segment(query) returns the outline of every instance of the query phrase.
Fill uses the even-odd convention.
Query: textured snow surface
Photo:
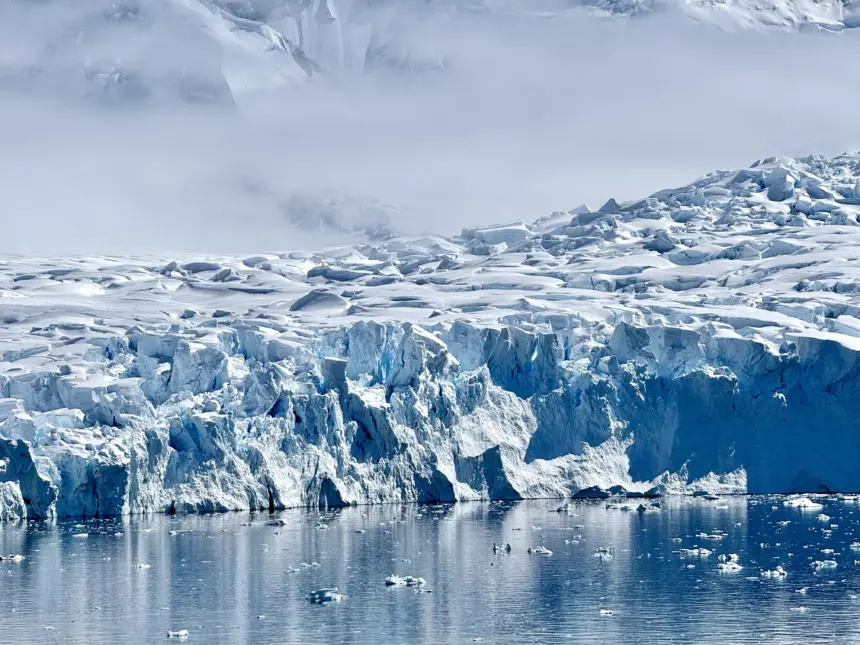
[[[860,155],[766,160],[740,171],[722,171],[638,201],[552,214],[531,224],[519,222],[467,230],[454,237],[391,238],[314,253],[266,254],[250,257],[5,259],[0,267],[0,518],[282,507],[302,505],[568,496],[585,487],[619,485],[640,492],[658,485],[666,493],[860,490],[856,420],[860,414]]]

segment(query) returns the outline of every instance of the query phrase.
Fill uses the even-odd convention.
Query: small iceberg
[[[0,556],[0,562],[14,563],[18,563],[22,562],[26,559],[25,556],[18,554],[11,554],[6,556]]]
[[[339,602],[346,599],[346,595],[339,593],[337,586],[330,588],[323,588],[313,592],[308,595],[308,600],[314,604],[323,604],[331,602]]]
[[[717,558],[721,562],[738,562],[739,558],[738,554],[722,554]]]
[[[822,561],[815,561],[810,564],[816,571],[824,569],[832,569],[837,567],[837,562],[834,560],[826,560]]]
[[[593,553],[593,557],[597,558],[602,562],[607,561],[611,561],[613,558],[614,547],[598,547]]]
[[[538,546],[536,547],[529,547],[527,551],[530,554],[546,555],[549,556],[553,554],[552,551],[543,546]]]
[[[187,629],[182,629],[180,630],[171,630],[167,632],[167,639],[184,639],[188,638],[189,633]]]
[[[607,546],[600,546],[593,550],[592,556],[593,556],[602,562],[608,562],[612,559],[612,555],[615,551],[615,547]]]
[[[829,522],[831,519],[831,517],[823,513],[822,513],[817,516],[817,520],[824,522]]]
[[[712,551],[708,549],[703,547],[687,549],[680,549],[677,553],[681,554],[682,557],[707,557],[711,555]]]
[[[390,575],[385,580],[385,584],[388,586],[421,586],[427,583],[423,578],[410,576],[404,576]]]

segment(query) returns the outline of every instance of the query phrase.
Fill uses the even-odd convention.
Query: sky
[[[860,148],[858,61],[860,34],[726,32],[669,12],[633,19],[596,18],[578,10],[539,16],[520,12],[447,10],[422,14],[405,2],[390,10],[341,17],[339,34],[313,34],[306,48],[325,64],[323,72],[308,79],[282,54],[260,46],[259,36],[223,34],[194,0],[158,0],[128,20],[104,18],[112,2],[0,0],[0,253],[34,255],[273,252],[330,245],[336,237],[296,229],[284,214],[283,204],[291,195],[340,196],[396,206],[395,228],[405,232],[454,234],[464,226],[535,218],[585,202],[596,208],[609,198],[631,199],[687,182],[712,170],[745,166],[757,159],[775,155],[832,154]],[[413,54],[420,70],[369,70],[332,54],[333,37],[359,50],[371,31],[386,36],[391,50]],[[122,97],[93,93],[96,72],[131,72]],[[176,93],[176,78],[191,79],[216,100],[190,103]]]

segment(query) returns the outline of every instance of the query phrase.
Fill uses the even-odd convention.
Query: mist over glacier
[[[340,18],[341,49],[306,44],[320,68],[310,77],[280,50],[249,45],[247,32],[222,32],[196,1],[136,3],[7,0],[0,5],[0,176],[4,230],[0,251],[10,253],[238,252],[289,249],[333,243],[335,238],[295,227],[284,214],[283,202],[293,194],[336,195],[393,205],[397,230],[454,232],[463,225],[533,218],[586,201],[598,206],[609,197],[633,198],[717,167],[740,167],[769,154],[837,153],[860,145],[860,121],[856,120],[858,34],[727,32],[668,11],[634,18],[595,17],[582,10],[531,12],[484,6],[385,4],[356,10],[357,3],[331,3],[347,18]],[[379,34],[394,59],[374,64],[349,56],[349,46],[369,33]]]

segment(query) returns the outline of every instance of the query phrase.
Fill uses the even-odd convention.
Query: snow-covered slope
[[[0,89],[7,87],[44,94],[78,94],[112,105],[179,99],[193,104],[240,101],[248,94],[297,85],[319,74],[364,73],[378,68],[411,72],[429,70],[442,65],[437,55],[410,41],[410,22],[398,17],[397,5],[378,7],[363,0],[318,0],[282,2],[267,0],[160,0],[152,3],[138,0],[92,0],[86,3],[58,0],[41,3],[12,0],[0,7],[0,31],[6,50],[0,53]],[[411,22],[417,18],[416,12],[404,6]]]
[[[722,171],[635,202],[554,214],[534,222],[464,230],[458,237],[390,238],[316,253],[172,259],[102,257],[4,260],[0,272],[0,516],[85,515],[152,511],[263,508],[325,503],[563,496],[593,485],[681,492],[705,488],[737,491],[860,490],[858,415],[860,411],[860,154],[834,158],[768,159],[740,171]]]
[[[595,9],[598,13],[613,16],[640,16],[666,12],[676,12],[702,23],[712,24],[725,29],[749,29],[765,31],[788,31],[814,29],[836,32],[860,26],[860,8],[854,0],[781,0],[765,3],[748,0],[583,0],[581,7]]]
[[[290,0],[278,3],[272,0],[92,0],[86,3],[64,0],[35,3],[13,0],[0,6],[0,32],[5,44],[0,56],[0,87],[51,94],[61,90],[113,105],[177,99],[191,103],[231,103],[256,92],[294,86],[318,75],[360,75],[375,71],[413,74],[442,70],[448,63],[443,34],[463,20],[511,19],[525,21],[594,16],[625,17],[673,14],[727,29],[794,31],[808,28],[838,31],[860,25],[860,9],[856,0],[777,0],[771,3],[736,0],[706,2],[699,0],[556,0],[526,1],[444,0],[418,4],[404,0]]]

